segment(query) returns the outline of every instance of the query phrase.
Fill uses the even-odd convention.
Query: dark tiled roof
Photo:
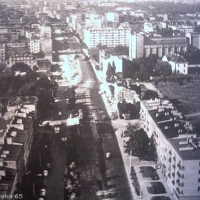
[[[176,150],[182,159],[187,160],[199,160],[200,158],[200,150],[199,148],[190,150],[182,150],[180,151],[179,149],[181,146],[179,142],[181,141],[185,141],[187,139],[183,138],[172,138],[174,139],[169,139],[169,141]]]

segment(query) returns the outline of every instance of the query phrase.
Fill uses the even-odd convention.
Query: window
[[[198,178],[198,183],[200,183],[200,178]]]
[[[198,187],[198,191],[200,191],[200,187]]]

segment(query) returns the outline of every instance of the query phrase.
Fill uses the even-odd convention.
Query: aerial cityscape
[[[200,1],[196,0],[187,1],[173,0],[85,0],[81,1],[61,0],[0,0],[0,155],[0,199],[45,200],[200,200],[200,33]]]

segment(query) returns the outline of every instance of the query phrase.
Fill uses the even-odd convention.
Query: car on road
[[[112,153],[108,152],[107,151],[106,156],[107,159],[110,158],[111,154]]]

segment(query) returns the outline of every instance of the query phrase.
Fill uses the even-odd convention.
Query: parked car
[[[40,196],[45,197],[46,195],[46,189],[42,188],[40,191]]]

